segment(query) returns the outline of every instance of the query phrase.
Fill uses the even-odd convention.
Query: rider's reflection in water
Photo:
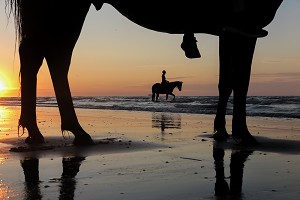
[[[77,156],[73,157],[65,157],[62,159],[63,171],[60,180],[60,193],[59,198],[64,200],[69,199],[74,199],[74,195],[76,187],[76,181],[75,177],[79,171],[80,166],[82,161],[85,160],[85,157],[80,157]],[[23,169],[25,178],[25,198],[23,199],[30,200],[37,200],[42,199],[40,188],[39,171],[39,160],[36,158],[27,158],[21,161],[21,165]]]
[[[254,152],[253,151],[247,150],[233,150],[231,155],[230,166],[230,187],[225,179],[224,166],[224,157],[225,153],[224,149],[214,147],[213,152],[214,161],[216,174],[215,193],[215,196],[219,199],[242,199],[242,186],[243,178],[244,164],[248,157],[250,155]]]

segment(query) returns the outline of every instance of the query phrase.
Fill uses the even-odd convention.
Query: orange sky
[[[202,59],[187,59],[180,47],[182,35],[172,35],[148,30],[137,25],[125,18],[109,5],[105,4],[103,8],[97,12],[92,6],[88,15],[81,35],[75,49],[69,75],[72,94],[77,96],[90,95],[96,96],[113,95],[148,95],[151,91],[152,84],[161,80],[161,71],[165,68],[167,79],[171,81],[177,80],[183,81],[183,88],[181,92],[175,90],[175,95],[218,95],[217,87],[218,75],[218,37],[202,34],[196,34],[198,45],[202,55]],[[267,38],[258,39],[254,60],[249,95],[300,95],[300,38],[300,28],[298,24],[300,5],[300,1],[296,0],[285,1],[280,8],[274,21],[265,29],[269,31]],[[4,1],[0,1],[0,8],[0,56],[0,81],[4,82],[8,90],[0,92],[0,96],[19,96],[18,74],[19,70],[19,59],[17,53],[14,60],[15,35],[12,20],[7,21],[4,9]],[[38,75],[38,96],[50,96],[54,95],[47,65],[44,63]]]

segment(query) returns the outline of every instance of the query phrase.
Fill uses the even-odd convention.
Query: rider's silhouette
[[[164,69],[162,72],[162,80],[161,84],[164,86],[168,84],[170,82],[168,81],[167,81],[165,76],[166,72]]]

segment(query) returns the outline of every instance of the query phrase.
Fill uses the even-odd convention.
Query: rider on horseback
[[[169,83],[169,81],[167,81],[165,76],[166,72],[164,69],[162,72],[162,77],[161,75],[162,79],[161,84],[161,88],[164,90],[166,90]]]
[[[161,81],[162,86],[166,86],[169,82],[170,81],[167,81],[165,76],[166,72],[164,69],[162,72],[162,83]]]

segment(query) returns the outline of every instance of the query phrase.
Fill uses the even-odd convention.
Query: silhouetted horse
[[[225,119],[227,100],[233,91],[234,101],[232,131],[233,136],[246,143],[255,143],[255,140],[248,131],[246,123],[246,99],[250,76],[252,59],[257,38],[240,35],[224,29],[228,25],[234,25],[240,28],[246,28],[250,30],[260,29],[268,25],[273,19],[282,0],[245,0],[245,11],[242,16],[236,17],[229,2],[222,0],[175,1],[167,0],[136,1],[129,0],[108,0],[104,2],[110,4],[130,20],[146,28],[161,32],[176,34],[181,34],[188,31],[196,33],[206,33],[219,36],[220,47],[219,103],[214,125],[216,140],[225,140],[228,136],[225,126]],[[27,129],[29,135],[26,140],[27,143],[44,143],[44,138],[37,126],[36,117],[36,94],[37,74],[45,58],[49,68],[61,116],[61,130],[72,132],[75,136],[74,144],[93,144],[91,137],[83,129],[79,123],[73,105],[68,80],[68,72],[73,50],[80,34],[86,16],[92,3],[99,9],[103,6],[103,0],[6,0],[14,15],[19,38],[20,69],[21,83],[21,114],[19,122],[19,126]]]
[[[174,82],[169,82],[168,84],[164,85],[163,85],[160,83],[155,83],[152,87],[152,101],[158,100],[159,94],[166,94],[166,100],[168,100],[168,95],[172,95],[173,96],[173,100],[175,100],[175,95],[173,93],[174,88],[177,87],[180,92],[182,88],[182,81],[176,81]]]

